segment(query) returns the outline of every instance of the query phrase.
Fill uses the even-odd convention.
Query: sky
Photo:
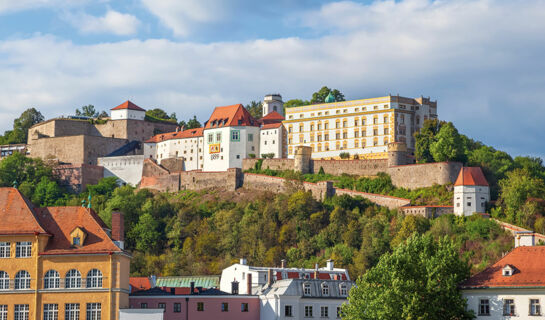
[[[262,100],[266,93],[280,93],[285,101],[296,98],[307,99],[322,86],[340,89],[348,100],[368,98],[391,94],[412,97],[426,96],[438,101],[439,119],[453,122],[460,132],[513,155],[545,156],[545,0],[401,0],[397,1],[251,0],[0,0],[0,132],[10,129],[14,118],[29,107],[35,107],[47,118],[73,114],[76,108],[90,104],[107,111],[128,99],[145,109],[162,108],[169,114],[175,112],[180,121],[196,115],[201,122],[208,118],[214,107]]]

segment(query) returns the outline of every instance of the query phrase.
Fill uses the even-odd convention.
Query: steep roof
[[[117,110],[128,109],[132,110],[143,111],[145,112],[146,110],[140,107],[128,100],[121,104],[111,109],[112,110]]]
[[[129,280],[130,287],[131,289],[131,293],[138,291],[151,289],[150,288],[152,287],[150,279],[147,277],[130,277]]]
[[[272,111],[263,117],[258,120],[261,123],[268,124],[266,123],[280,122],[286,119],[282,116],[282,115],[275,111]]]
[[[176,139],[193,138],[198,137],[202,137],[204,128],[196,128],[194,129],[190,129],[182,131],[158,134],[149,139],[144,142],[148,143],[155,143]]]
[[[462,167],[458,176],[455,182],[454,186],[489,186],[489,185],[480,167]]]
[[[64,254],[95,253],[121,252],[122,250],[116,246],[103,229],[107,227],[97,214],[91,209],[80,207],[48,207],[36,209],[37,214],[44,226],[53,236],[49,241],[43,253],[41,254]],[[70,233],[77,227],[82,227],[87,233],[84,244],[80,247],[73,247],[71,244]]]
[[[461,285],[462,288],[479,288],[502,287],[526,287],[545,286],[545,277],[542,276],[545,274],[545,246],[522,246],[516,248],[506,255],[496,263],[470,278]],[[511,276],[503,276],[502,271],[507,264],[515,270]]]
[[[34,207],[30,201],[20,193],[18,189],[3,187],[0,190],[0,222],[0,234],[31,234],[36,233],[45,234],[47,233],[40,223],[34,211]]]
[[[243,106],[242,104],[238,104],[234,105],[220,107],[216,107],[213,112],[206,124],[204,129],[209,129],[225,127],[236,126],[258,126],[258,123]]]
[[[278,128],[282,126],[282,123],[269,123],[271,124],[266,124],[261,127],[261,130],[273,129]]]

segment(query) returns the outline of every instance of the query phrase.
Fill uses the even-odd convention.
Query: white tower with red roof
[[[146,110],[138,106],[131,102],[128,100],[111,110],[111,120],[145,120],[145,116]]]
[[[284,116],[283,104],[282,98],[280,94],[269,94],[264,97],[263,106],[263,118],[267,115],[272,112],[276,112],[283,116]]]
[[[486,207],[486,203],[490,201],[490,194],[489,185],[480,167],[462,167],[454,186],[454,213],[459,216],[469,216],[475,213],[485,213]]]

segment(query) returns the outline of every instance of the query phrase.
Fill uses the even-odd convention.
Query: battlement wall
[[[243,179],[241,170],[238,168],[231,168],[226,171],[216,172],[203,172],[199,170],[191,171],[183,171],[176,174],[180,174],[180,188],[183,190],[199,190],[211,188],[223,188],[227,190],[233,191],[242,186],[242,181]]]
[[[260,160],[262,160],[262,164],[261,168],[263,169],[280,170],[278,171],[290,170],[294,170],[294,159],[281,158],[269,159],[263,159],[247,158],[242,160],[242,170],[245,171],[255,168],[256,163]]]
[[[317,174],[322,167],[325,174],[338,175],[346,174],[362,176],[375,176],[379,172],[386,172],[388,165],[388,159],[374,159],[370,160],[360,159],[355,160],[311,160],[311,172]]]
[[[389,174],[394,185],[395,186],[409,189],[413,189],[432,186],[435,184],[442,185],[454,183],[460,170],[462,167],[462,163],[456,162],[442,162],[438,163],[434,163],[418,164],[389,167],[385,172]]]

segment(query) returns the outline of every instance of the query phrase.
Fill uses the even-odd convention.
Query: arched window
[[[100,288],[102,287],[102,283],[103,277],[101,271],[97,269],[93,269],[88,272],[87,277],[86,284],[87,288]]]
[[[0,271],[0,290],[8,290],[9,288],[9,275],[4,271]]]
[[[75,269],[71,269],[66,275],[65,282],[65,288],[81,288],[81,275],[79,271]]]
[[[50,270],[45,274],[44,279],[44,289],[53,289],[60,288],[60,277],[59,273],[55,270]]]
[[[23,270],[20,270],[15,276],[15,288],[16,290],[25,289],[30,289],[30,282],[31,280],[30,275],[27,271]]]
[[[327,283],[322,283],[322,295],[325,296],[329,296],[329,287]]]
[[[340,295],[343,296],[347,296],[348,292],[347,291],[347,285],[345,283],[341,283],[340,286]]]

